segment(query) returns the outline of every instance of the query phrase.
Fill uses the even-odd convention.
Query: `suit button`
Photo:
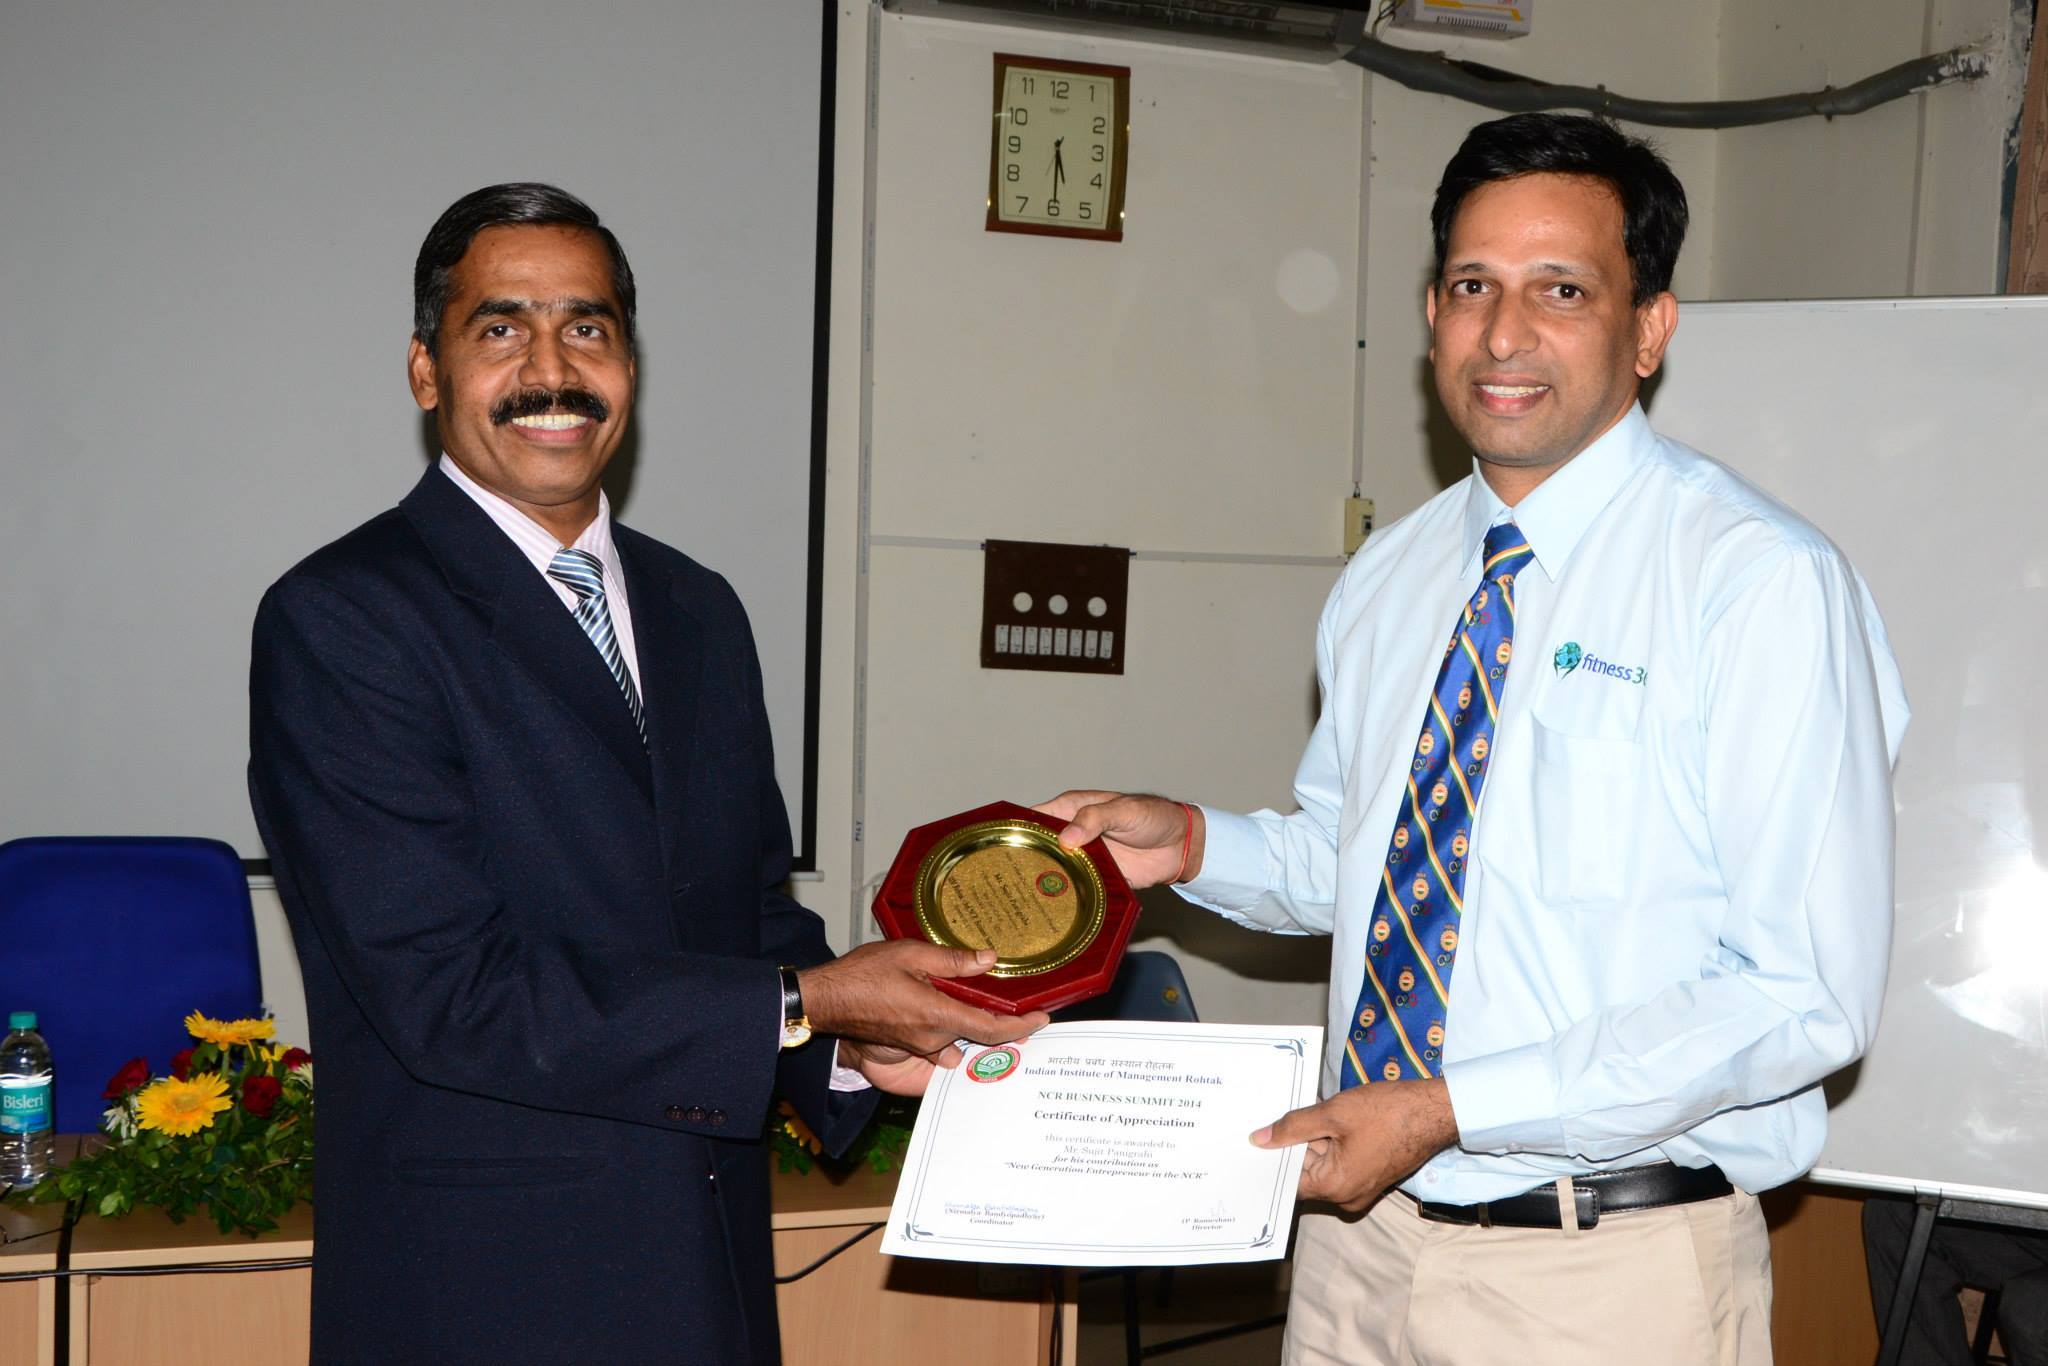
[[[671,1104],[665,1108],[664,1115],[668,1120],[679,1122],[685,1118],[685,1113],[682,1106]]]
[[[709,1121],[713,1127],[724,1127],[727,1122],[727,1114],[721,1109],[712,1109],[709,1113]]]
[[[690,1123],[697,1124],[702,1124],[706,1122],[707,1116],[706,1110],[700,1106],[691,1106],[687,1112],[687,1118]]]

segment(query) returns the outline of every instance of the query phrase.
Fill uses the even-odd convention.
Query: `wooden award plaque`
[[[934,985],[963,1001],[1006,1015],[1063,1006],[1100,994],[1110,986],[1137,918],[1138,902],[1102,840],[1075,850],[1058,845],[1059,824],[1015,803],[998,802],[910,831],[872,906],[877,921],[891,938],[919,937],[948,947],[995,948],[999,961],[987,974],[961,980],[934,979]]]

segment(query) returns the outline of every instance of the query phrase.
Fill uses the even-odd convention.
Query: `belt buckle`
[[[1487,1230],[1494,1227],[1491,1215],[1490,1202],[1480,1202],[1472,1207],[1476,1218],[1477,1226]]]

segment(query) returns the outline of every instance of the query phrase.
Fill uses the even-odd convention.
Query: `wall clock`
[[[996,53],[994,60],[994,101],[987,230],[1118,241],[1122,238],[1129,104],[1129,68]]]

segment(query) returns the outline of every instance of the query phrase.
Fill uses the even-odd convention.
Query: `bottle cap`
[[[10,1014],[8,1018],[10,1030],[33,1030],[37,1024],[37,1014],[32,1011],[15,1011]]]

